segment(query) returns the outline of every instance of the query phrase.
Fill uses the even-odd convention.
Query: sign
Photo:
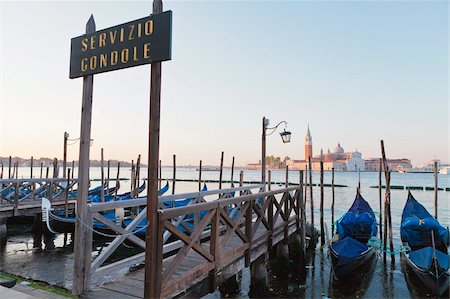
[[[71,43],[70,72],[69,77],[74,78],[131,67],[155,62],[171,60],[171,38],[172,10],[161,13],[88,34],[72,38]]]

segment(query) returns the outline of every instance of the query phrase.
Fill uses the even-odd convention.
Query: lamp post
[[[262,156],[261,163],[262,169],[261,180],[264,187],[263,187],[265,192],[266,188],[266,136],[269,136],[274,133],[279,126],[284,123],[285,125],[284,131],[280,133],[283,143],[289,143],[291,138],[291,132],[286,130],[287,125],[287,121],[282,121],[277,124],[276,126],[272,127],[268,127],[270,123],[269,124],[269,120],[265,117],[263,117],[262,122]],[[272,130],[268,135],[266,132],[267,130]]]

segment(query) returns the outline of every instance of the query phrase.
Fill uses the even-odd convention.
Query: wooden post
[[[108,190],[108,194],[106,195],[110,195],[109,192],[110,175],[110,160],[108,160],[107,163],[107,171],[106,186],[106,190]]]
[[[72,174],[72,180],[74,178],[75,166],[75,161],[72,161],[72,172],[71,176]]]
[[[67,183],[65,195],[65,216],[67,219],[68,215],[68,199],[69,193],[70,177],[70,172],[71,172],[70,168],[66,171],[68,171],[67,178]]]
[[[120,162],[118,162],[117,167],[117,172],[116,177],[114,197],[114,202],[117,198],[117,195],[119,187],[119,180],[120,166]]]
[[[198,190],[201,191],[202,189],[202,160],[200,160],[199,167],[199,173],[198,186]]]
[[[325,238],[324,219],[324,184],[324,175],[323,162],[321,159],[320,164],[320,220],[321,240],[321,249],[322,251],[324,244],[325,246]]]
[[[311,157],[308,157],[309,178],[309,182],[310,200],[310,206],[311,220],[312,234],[312,238],[313,242],[315,242],[315,238],[314,219],[314,207],[313,194],[312,175],[312,166]]]
[[[263,185],[263,191],[267,190],[266,189],[266,119],[267,118],[263,117],[262,122],[262,147],[261,166],[261,182]]]
[[[222,185],[223,171],[223,163],[224,157],[224,153],[222,150],[221,155],[220,169],[219,180],[219,189],[222,189]]]
[[[151,63],[150,106],[149,129],[148,171],[147,208],[146,220],[147,218],[145,262],[145,273],[144,298],[159,298],[161,294],[162,270],[162,262],[158,259],[162,259],[162,244],[158,244],[159,237],[158,234],[162,229],[158,220],[157,212],[158,206],[158,166],[159,156],[160,110],[161,84],[161,62]],[[161,0],[153,0],[153,14],[162,12],[163,5]]]
[[[8,179],[11,179],[11,174],[12,162],[12,158],[13,157],[9,156],[9,166],[8,175]]]
[[[383,140],[381,140],[381,147],[383,163],[385,175],[386,188],[385,199],[385,217],[387,218],[387,222],[389,233],[389,239],[390,251],[393,252],[394,250],[393,242],[392,229],[391,209],[390,204],[390,173],[386,158],[385,149]],[[395,261],[395,257],[392,253],[391,256],[391,261]],[[385,236],[385,246],[386,244],[386,234]]]
[[[174,153],[173,158],[173,173],[172,190],[172,194],[175,194],[175,190],[176,176],[176,156]]]
[[[34,165],[33,165],[34,163],[33,156],[31,156],[30,165],[30,176],[31,180],[33,177],[33,169]],[[36,184],[34,181],[32,184],[31,190],[34,191],[35,191]],[[32,200],[36,199],[35,198],[35,194],[33,193],[31,197]],[[3,166],[2,168],[2,176],[3,174]]]
[[[380,237],[381,242],[383,242],[383,218],[382,199],[382,160],[380,157],[379,162],[378,181],[378,185],[379,205],[379,211],[380,227],[379,231]]]
[[[334,180],[335,170],[333,166],[332,168],[332,198],[331,211],[332,233],[333,236],[334,232],[334,214],[335,196],[335,191]]]
[[[234,168],[235,158],[233,155],[232,159],[231,174],[231,188],[233,188],[234,184]]]
[[[59,176],[58,169],[58,162],[57,158],[54,158],[53,165],[53,178],[57,178]]]
[[[130,179],[130,194],[131,198],[134,198],[135,179],[135,169],[134,160],[132,160],[131,170]]]
[[[92,231],[86,228],[83,224],[88,224],[91,222],[87,204],[89,183],[90,149],[92,110],[93,75],[83,76],[83,93],[81,119],[81,126],[79,160],[78,186],[76,211],[77,219],[75,229],[74,257],[74,263],[73,284],[72,291],[74,295],[79,295],[85,290],[90,289],[91,248],[92,250]],[[91,33],[95,32],[95,23],[92,14],[86,25],[86,33]]]
[[[42,180],[43,174],[43,162],[41,162],[40,165],[40,177]]]
[[[436,161],[434,161],[434,200],[435,216],[436,221],[438,218],[438,162]]]
[[[139,197],[139,193],[140,179],[140,168],[141,156],[139,153],[136,165],[136,174],[135,179],[136,177],[135,192],[135,197]]]
[[[30,178],[33,178],[33,156],[31,156],[30,163]],[[2,173],[3,171],[3,166],[2,168]]]
[[[47,165],[46,170],[46,178],[49,178],[49,168]]]
[[[105,149],[101,148],[101,186],[100,195],[101,202],[104,202],[105,200],[105,185],[104,168],[104,150]]]
[[[300,230],[303,247],[301,248],[303,252],[304,253],[306,241],[306,214],[305,207],[306,197],[306,193],[303,192],[303,172],[301,169],[299,172],[299,183],[300,191],[299,189],[300,207]]]
[[[67,132],[64,132],[64,137],[63,154],[63,178],[66,178],[66,172],[67,154],[67,143],[69,135]]]

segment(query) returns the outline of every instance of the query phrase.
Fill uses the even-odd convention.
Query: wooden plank
[[[127,299],[133,299],[137,298],[137,297],[114,291],[101,287],[100,287],[86,293],[82,298],[91,299],[122,299],[120,298]]]
[[[143,284],[137,285],[137,284],[132,286],[122,283],[123,280],[110,284],[104,284],[101,288],[116,292],[122,294],[128,295],[134,297],[143,298],[144,294],[144,291]]]

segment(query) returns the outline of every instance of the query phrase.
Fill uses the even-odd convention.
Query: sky
[[[448,1],[164,1],[164,10],[173,10],[172,45],[172,60],[162,63],[160,156],[163,164],[171,165],[173,153],[177,155],[177,165],[219,164],[221,151],[225,151],[225,165],[231,164],[231,157],[236,156],[236,165],[258,162],[261,155],[261,122],[263,116],[269,117],[272,126],[284,120],[292,134],[292,142],[284,145],[278,135],[284,126],[267,138],[267,154],[298,159],[304,158],[304,139],[308,123],[311,130],[314,154],[334,148],[339,141],[346,151],[360,150],[365,158],[381,156],[380,139],[384,139],[387,158],[409,158],[416,165],[435,158],[449,161],[449,21]],[[62,157],[64,131],[76,140],[80,134],[82,78],[69,80],[70,39],[83,34],[88,17],[93,14],[98,30],[141,18],[151,13],[151,1],[128,2],[88,1],[64,2],[0,1],[0,156],[45,157]],[[94,81],[91,158],[99,159],[101,147],[105,152],[105,159],[133,160],[141,153],[145,164],[148,151],[148,136],[150,64],[96,75]],[[79,143],[74,140],[68,150],[68,160],[78,160]]]

